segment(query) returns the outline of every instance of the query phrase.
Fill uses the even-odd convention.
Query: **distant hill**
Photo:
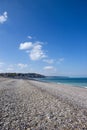
[[[55,78],[60,79],[66,79],[71,77],[65,76],[46,76],[46,78],[53,78],[51,79]]]
[[[25,79],[34,78],[44,78],[45,76],[40,74],[34,73],[0,73],[0,77],[3,77],[8,78],[6,77],[13,78],[21,78]]]

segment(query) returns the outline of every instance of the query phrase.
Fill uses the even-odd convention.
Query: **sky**
[[[4,0],[2,1],[0,0],[0,73],[5,72],[17,72],[28,73],[33,72],[42,74],[46,75],[65,76],[72,76],[87,77],[87,1],[85,0],[25,0],[13,0],[15,1],[9,0]]]

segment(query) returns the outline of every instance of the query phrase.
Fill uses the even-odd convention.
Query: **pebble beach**
[[[48,83],[31,80],[16,79],[4,78],[0,78],[0,130],[87,130],[87,89],[85,88],[80,88],[62,84]]]

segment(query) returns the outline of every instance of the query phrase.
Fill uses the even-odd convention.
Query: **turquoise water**
[[[60,77],[54,76],[56,77],[52,76],[53,77],[50,76],[45,78],[40,79],[41,81],[50,82],[58,83],[59,85],[59,83],[68,84],[79,87],[83,87],[87,88],[87,78],[72,78],[64,77]]]

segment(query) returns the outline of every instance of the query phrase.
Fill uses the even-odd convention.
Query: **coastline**
[[[65,80],[62,79],[61,77],[61,80],[60,79],[56,80],[56,82],[55,82],[55,80],[52,79],[52,80],[50,79],[43,78],[43,79],[42,78],[41,79],[38,79],[36,78],[35,80],[37,81],[40,81],[40,82],[46,82],[46,83],[56,83],[56,84],[69,85],[69,86],[73,86],[73,87],[87,88],[87,80],[86,81],[85,83],[82,82],[82,83],[81,82],[80,83],[75,83],[75,82],[68,82],[68,81],[67,82],[64,82]],[[68,78],[68,79],[73,79],[73,78]],[[74,78],[74,79],[78,79],[78,78]],[[82,77],[81,79],[83,79]],[[86,77],[85,79],[87,79]],[[80,78],[79,78],[80,79]]]
[[[4,79],[0,79],[0,122],[0,129],[9,129],[22,130],[20,129],[29,130],[42,130],[40,129],[47,130],[78,130],[87,129],[87,89],[83,88],[74,87],[67,85],[51,83],[41,82],[33,80],[13,79],[8,78],[6,79],[2,78]]]
[[[35,84],[36,87],[37,85],[40,89],[45,90],[48,92],[52,93],[54,96],[57,96],[65,100],[66,99],[70,102],[74,102],[72,103],[76,104],[81,107],[86,107],[87,109],[87,88],[83,87],[85,88],[76,86],[69,84],[60,83],[56,84],[58,83],[48,82],[39,81],[35,80],[36,81],[30,80],[30,83]]]

